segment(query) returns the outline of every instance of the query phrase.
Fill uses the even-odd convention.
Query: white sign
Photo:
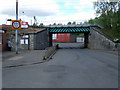
[[[28,22],[22,22],[21,25],[22,30],[23,29],[27,29],[28,27]]]

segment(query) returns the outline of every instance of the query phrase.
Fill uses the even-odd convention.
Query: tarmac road
[[[104,52],[86,49],[59,49],[50,61],[44,63],[26,66],[17,67],[11,68],[3,68],[3,88],[117,88],[118,86],[118,56],[116,55]],[[30,57],[27,58],[30,59]]]

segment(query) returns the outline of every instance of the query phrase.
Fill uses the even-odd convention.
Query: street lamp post
[[[18,54],[18,30],[16,28],[16,54]],[[16,0],[16,20],[18,20],[18,0]]]
[[[26,46],[25,41],[25,28],[24,30],[24,38],[23,36],[24,40],[24,51],[26,49],[25,46]],[[23,14],[23,22],[25,22],[24,17],[24,11],[22,12]]]

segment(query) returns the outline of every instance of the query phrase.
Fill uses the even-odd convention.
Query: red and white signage
[[[24,29],[28,28],[28,22],[21,22],[21,28]]]

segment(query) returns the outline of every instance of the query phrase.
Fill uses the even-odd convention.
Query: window
[[[20,44],[28,44],[28,39],[21,39],[20,42]],[[25,42],[24,43],[24,41],[25,41]]]
[[[57,34],[52,34],[52,39],[57,39]]]
[[[28,44],[28,40],[29,36],[27,35],[23,35],[22,39],[20,40],[20,44],[24,45],[23,44],[29,45]]]

